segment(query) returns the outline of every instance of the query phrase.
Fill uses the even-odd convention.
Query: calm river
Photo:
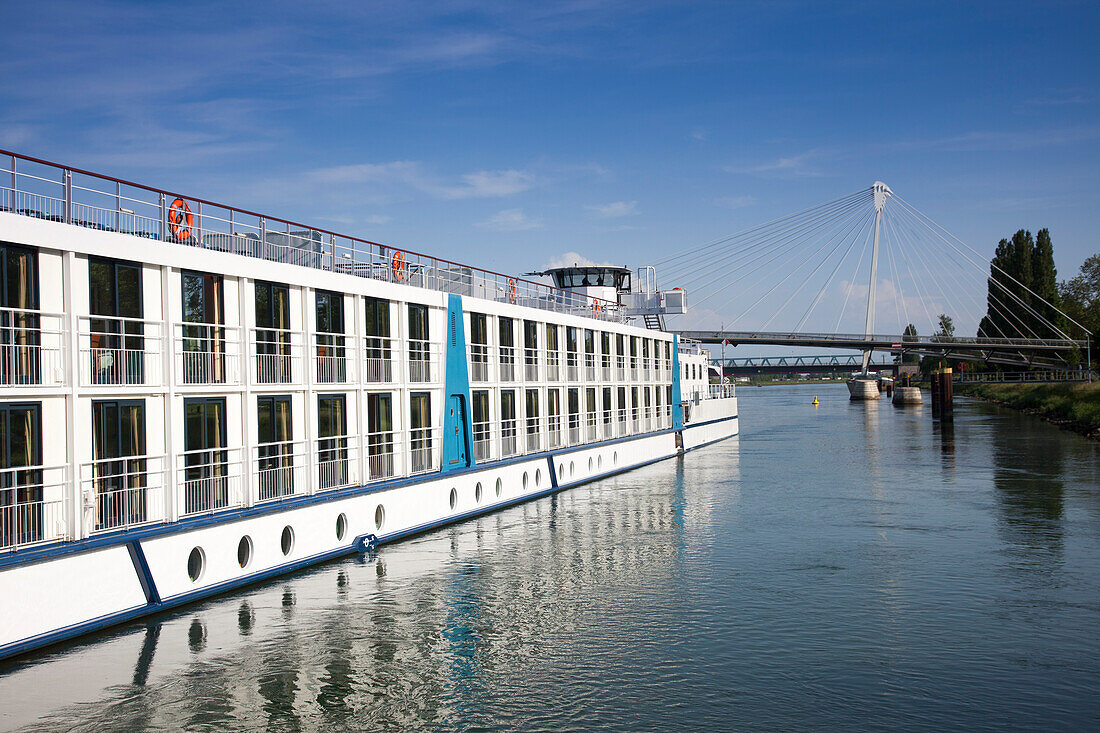
[[[1100,723],[1100,444],[991,405],[959,400],[953,431],[943,432],[924,411],[848,402],[845,386],[741,388],[741,436],[692,454],[391,546],[369,557],[343,560],[37,654],[0,668],[0,728],[38,730],[444,730],[960,729],[1095,729]]]

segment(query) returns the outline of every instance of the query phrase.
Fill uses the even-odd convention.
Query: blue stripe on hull
[[[159,596],[139,542],[130,534],[128,548],[148,603],[144,605],[109,614],[34,637],[0,647],[0,660],[8,658],[103,629],[147,615],[162,612],[198,600],[231,591],[310,566],[358,552],[360,541],[358,537],[348,545],[208,587],[163,599]],[[574,482],[559,483],[553,463],[555,457],[616,443],[643,439],[675,432],[665,431],[594,443],[572,450],[544,454],[550,465],[551,486],[501,503],[443,518],[378,538],[378,544],[392,543],[451,524],[506,508],[597,480],[617,475],[677,456],[679,452],[608,471]],[[685,429],[736,419],[736,415],[689,426]],[[476,470],[490,470],[497,466],[518,461],[502,461],[479,466]],[[689,449],[694,450],[737,435],[733,433]],[[177,532],[193,529],[194,525],[183,527],[176,526]],[[215,519],[219,522],[226,522],[226,515],[220,515]],[[435,479],[420,477],[413,484]],[[284,510],[295,508],[285,504],[275,509]],[[524,457],[518,460],[530,461],[538,455]],[[320,498],[332,500],[334,493]],[[145,536],[160,534],[149,532]]]

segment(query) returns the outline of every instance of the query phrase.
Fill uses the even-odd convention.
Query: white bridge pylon
[[[999,269],[991,279],[991,260],[923,214],[879,180],[873,186],[701,245],[676,251],[655,263],[666,282],[675,282],[689,292],[692,303],[691,331],[680,330],[688,321],[670,318],[669,328],[689,336],[727,332],[743,343],[753,341],[747,334],[767,335],[766,341],[783,343],[782,334],[790,335],[792,344],[806,345],[805,336],[825,337],[814,341],[863,351],[863,372],[873,350],[903,350],[902,342],[953,343],[953,351],[1004,349],[1013,363],[1028,362],[1030,352],[1087,348],[1086,330],[1046,301]],[[979,324],[988,313],[996,314],[996,332],[977,335]]]

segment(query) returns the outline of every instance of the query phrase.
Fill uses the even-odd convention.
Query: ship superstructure
[[[554,285],[501,274],[1,151],[11,164],[0,176],[0,603],[6,622],[0,633],[0,656],[8,656],[80,633],[678,454],[738,432],[733,387],[708,382],[708,353],[660,330],[632,325],[666,300],[683,305],[683,293],[632,292],[626,268],[589,268],[590,279]]]

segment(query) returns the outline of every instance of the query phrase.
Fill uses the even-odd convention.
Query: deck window
[[[7,385],[41,384],[41,324],[38,309],[38,264],[37,251],[7,244],[0,244],[0,383]]]
[[[41,426],[40,403],[0,403],[0,549],[38,541],[42,538],[43,484],[43,473],[41,469]]]
[[[89,258],[89,312],[93,316],[90,321],[90,348],[92,381],[96,384],[142,384],[144,380],[144,348],[143,299],[141,266],[137,263],[94,258]]]
[[[94,476],[95,530],[102,530],[142,523],[147,520],[147,473],[145,407],[144,400],[92,401]]]
[[[183,272],[181,276],[182,308],[182,381],[186,384],[221,383],[225,382],[225,345],[223,279],[220,275],[195,272]]]
[[[226,421],[226,398],[186,398],[184,402],[184,466],[184,513],[191,514],[212,511],[229,505]]]
[[[258,421],[257,440],[258,444],[258,496],[261,501],[273,499],[294,494],[294,460],[292,402],[289,395],[260,396],[257,401]]]

